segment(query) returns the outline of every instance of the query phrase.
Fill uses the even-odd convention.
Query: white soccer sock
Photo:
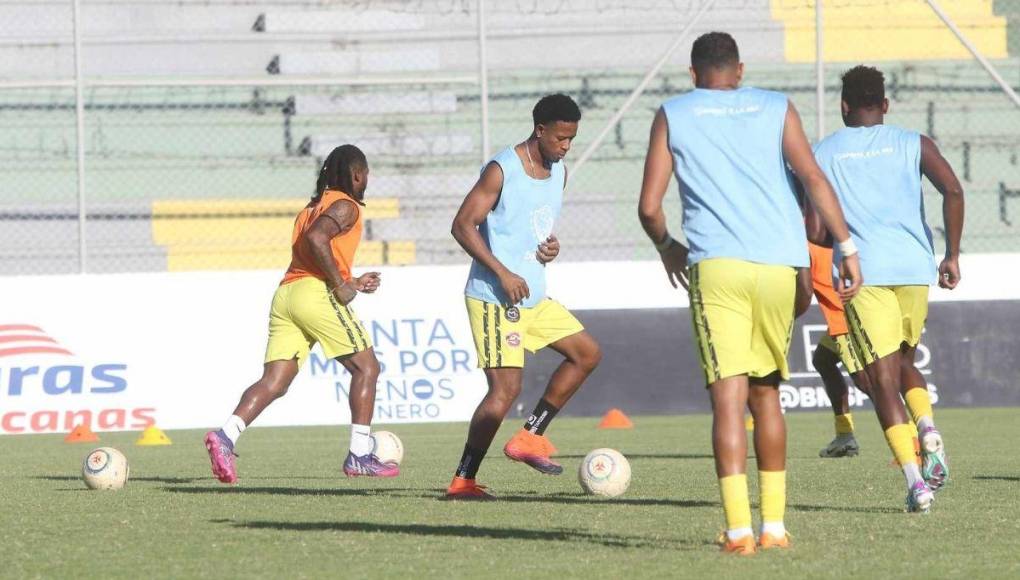
[[[779,522],[762,522],[761,533],[763,535],[767,533],[777,538],[783,538],[786,534],[785,524],[781,521]]]
[[[239,417],[235,415],[231,415],[221,429],[226,436],[231,441],[232,445],[236,445],[239,437],[246,428],[245,422]]]
[[[728,529],[726,532],[727,537],[730,541],[734,541],[745,536],[753,534],[752,528],[746,527],[747,528]]]
[[[919,467],[915,462],[910,462],[903,466],[902,467],[907,483],[908,489],[912,489],[915,483],[923,480]]]
[[[354,455],[359,457],[370,454],[373,449],[373,443],[370,435],[372,430],[369,425],[351,424],[350,452]]]

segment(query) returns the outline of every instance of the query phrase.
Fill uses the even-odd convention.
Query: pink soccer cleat
[[[236,455],[233,449],[233,444],[220,430],[208,432],[205,437],[205,445],[209,455],[214,476],[221,482],[230,484],[237,483],[235,460]]]

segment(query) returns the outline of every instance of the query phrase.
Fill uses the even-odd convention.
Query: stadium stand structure
[[[360,264],[462,262],[466,259],[449,235],[450,219],[481,168],[479,95],[474,84],[381,85],[343,87],[171,87],[94,88],[87,90],[87,166],[89,270],[97,272],[283,267],[294,213],[310,190],[321,158],[333,145],[348,141],[364,147],[372,165],[368,202],[372,216]],[[477,72],[476,20],[473,14],[437,8],[416,13],[394,2],[371,2],[368,8],[296,9],[293,2],[210,2],[169,5],[147,2],[85,4],[86,75],[103,78],[349,76],[364,78]],[[966,251],[1020,251],[1020,205],[1011,194],[1020,188],[1020,115],[920,1],[885,3],[881,27],[863,9],[837,2],[826,11],[829,104],[826,127],[838,128],[838,72],[858,60],[877,62],[886,71],[893,110],[888,121],[932,134],[960,174],[968,194]],[[556,51],[540,39],[556,20],[543,12],[521,13],[516,5],[494,3],[489,19],[490,117],[493,150],[523,140],[530,128],[530,108],[540,95],[557,90],[573,95],[583,108],[584,120],[570,163],[612,115],[697,6],[663,14],[624,8],[597,9],[595,0],[569,0],[564,6],[592,5],[571,15],[571,30],[556,39]],[[0,93],[0,171],[0,275],[75,271],[77,262],[73,90],[19,89]],[[566,260],[654,258],[633,214],[651,115],[662,101],[689,88],[684,46],[582,171],[571,177],[559,232]],[[813,132],[813,10],[806,0],[721,0],[693,33],[725,28],[736,36],[748,64],[746,83],[788,92]],[[42,4],[0,4],[0,19],[31,24],[16,31],[0,32],[0,79],[38,79],[43,72],[70,77],[70,19],[42,18]],[[1019,1],[959,0],[946,7],[973,40],[1017,84],[1018,60],[1006,53],[1018,41]],[[932,224],[940,224],[938,194],[925,190]]]

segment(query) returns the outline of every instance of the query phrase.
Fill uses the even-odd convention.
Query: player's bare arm
[[[814,207],[826,228],[838,243],[850,242],[849,230],[835,193],[815,159],[802,126],[801,120],[794,105],[789,103],[783,133],[783,154],[807,193],[810,204]],[[862,282],[858,255],[845,255],[839,267],[841,284],[837,290],[842,300],[847,301],[857,294]]]
[[[327,285],[334,296],[341,304],[348,304],[353,300],[359,291],[374,292],[379,286],[380,280],[378,272],[371,272],[348,282],[344,281],[334,261],[330,245],[332,239],[350,230],[356,222],[360,210],[354,202],[347,200],[337,200],[321,214],[306,233],[302,242],[308,246],[318,265],[327,277]]]
[[[931,182],[943,197],[943,217],[946,236],[946,254],[939,267],[939,286],[948,289],[954,289],[960,280],[959,258],[965,207],[963,188],[949,163],[942,155],[934,141],[925,136],[921,136],[921,171]]]
[[[503,178],[502,170],[498,163],[491,162],[485,169],[477,182],[465,198],[454,219],[451,231],[452,235],[464,250],[474,259],[496,274],[504,292],[514,305],[530,296],[526,281],[506,268],[493,254],[480,233],[478,228],[497,203],[502,190]]]
[[[669,281],[675,289],[680,284],[684,289],[688,289],[687,266],[688,248],[671,237],[666,226],[666,219],[662,203],[672,176],[673,160],[668,147],[668,134],[665,113],[660,109],[656,114],[652,125],[645,165],[639,204],[639,217],[643,228],[658,250]]]

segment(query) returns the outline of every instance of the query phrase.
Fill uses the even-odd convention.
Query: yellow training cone
[[[754,421],[753,416],[748,415],[745,420],[745,426],[746,430],[750,432],[754,430]]]
[[[171,445],[172,443],[169,437],[160,429],[154,425],[153,425],[146,428],[136,442],[136,445],[143,446],[152,446]]]

